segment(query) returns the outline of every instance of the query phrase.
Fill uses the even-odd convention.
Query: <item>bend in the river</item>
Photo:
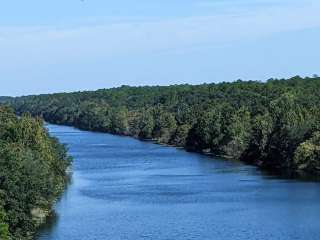
[[[48,125],[50,133],[68,145],[70,154],[74,157],[73,175],[71,184],[62,198],[56,205],[57,216],[38,233],[38,240],[105,240],[147,239],[158,240],[172,239],[179,240],[248,239],[316,240],[320,239],[319,227],[320,199],[319,183],[281,179],[263,174],[254,167],[237,162],[220,160],[170,147],[140,141],[127,137],[114,136],[109,134],[82,131],[71,127]]]

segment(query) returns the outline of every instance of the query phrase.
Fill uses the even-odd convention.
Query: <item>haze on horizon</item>
[[[3,86],[0,90],[0,95],[9,95],[13,96],[31,94],[98,89],[126,85],[166,85],[184,83],[197,84],[205,82],[216,82],[243,79],[263,80],[273,77],[282,78],[296,75],[307,76],[319,73],[320,65],[320,50],[319,45],[320,33],[320,0],[168,0],[156,1],[140,0],[139,2],[131,0],[108,1],[100,0],[57,0],[53,1],[31,0],[25,1],[11,0],[2,2],[0,6],[0,81]]]

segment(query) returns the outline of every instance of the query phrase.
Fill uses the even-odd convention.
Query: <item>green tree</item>
[[[155,123],[153,115],[151,111],[149,110],[144,110],[141,115],[140,119],[139,120],[139,127],[140,131],[139,133],[139,137],[145,139],[150,139],[153,137],[152,135],[155,125]]]
[[[176,146],[183,147],[186,145],[186,141],[187,141],[188,134],[191,128],[191,125],[187,124],[182,124],[184,125],[178,125],[176,131],[173,136],[170,142],[170,144],[172,144]]]
[[[296,96],[291,93],[285,93],[278,98],[270,103],[270,110],[271,116],[273,120],[273,130],[269,138],[267,149],[267,158],[266,160],[267,164],[272,166],[277,165],[283,167],[291,167],[293,155],[295,150],[302,141],[309,130],[308,122],[306,120],[305,112],[297,102]]]
[[[170,140],[176,130],[177,125],[176,122],[175,118],[173,114],[164,110],[160,108],[156,108],[155,110],[154,108],[154,127],[152,135],[156,139],[160,142],[163,143],[169,143]]]
[[[229,156],[239,159],[245,150],[248,148],[250,140],[252,128],[251,121],[251,115],[249,111],[245,108],[243,107],[234,113],[234,114],[231,119],[231,123],[228,127],[228,135],[229,141],[225,147],[224,145],[224,152]]]
[[[243,153],[240,159],[247,162],[254,163],[259,165],[263,165],[263,161],[267,156],[267,150],[266,150],[270,135],[273,130],[273,122],[272,118],[269,113],[270,112],[265,112],[267,113],[257,115],[252,121],[252,128],[250,142],[248,147]]]
[[[187,140],[187,145],[189,149],[193,149],[197,151],[212,151],[216,153],[220,152],[223,139],[225,137],[224,130],[224,126],[222,112],[218,109],[213,108],[201,114],[198,118],[196,122],[190,131]]]
[[[0,206],[0,239],[3,240],[9,240],[9,231],[7,223],[5,221],[5,215],[6,217],[3,207]]]
[[[47,215],[58,195],[62,192],[67,181],[66,170],[70,163],[71,159],[67,156],[65,147],[59,143],[56,139],[50,137],[48,133],[43,126],[42,120],[32,118],[28,113],[19,118],[16,117],[14,112],[6,108],[0,107],[0,209],[0,235],[4,240],[8,235],[10,239],[27,239],[44,220],[40,215],[34,213],[42,213],[41,216]]]
[[[110,128],[113,133],[119,134],[123,134],[127,135],[128,133],[129,126],[128,121],[128,111],[125,107],[122,107],[113,109],[112,108],[110,120],[111,118],[111,124]]]
[[[311,171],[320,170],[320,132],[315,132],[312,137],[301,144],[299,146],[295,152],[294,157],[294,163],[296,167],[300,170],[306,170]]]

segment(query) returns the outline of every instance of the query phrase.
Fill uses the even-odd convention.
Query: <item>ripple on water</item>
[[[240,240],[273,239],[288,240],[294,239],[303,240],[320,240],[320,222],[318,221],[320,213],[320,186],[318,182],[304,182],[262,174],[253,167],[236,162],[220,160],[172,148],[139,141],[129,138],[82,131],[69,127],[47,125],[50,132],[69,146],[70,152],[74,157],[74,171],[72,183],[56,207],[57,217],[39,232],[38,240],[63,240],[67,239],[78,240],[139,240],[143,239],[162,240],[210,240],[214,239],[221,240],[235,239]]]

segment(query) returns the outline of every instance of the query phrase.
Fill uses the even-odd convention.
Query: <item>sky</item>
[[[165,85],[185,83],[194,84],[238,80],[265,80],[271,78],[284,78],[297,75],[308,76],[320,73],[320,16],[320,0],[137,0],[45,0],[2,0],[0,6],[0,95],[13,96],[58,92],[66,92],[114,87],[124,85]]]

